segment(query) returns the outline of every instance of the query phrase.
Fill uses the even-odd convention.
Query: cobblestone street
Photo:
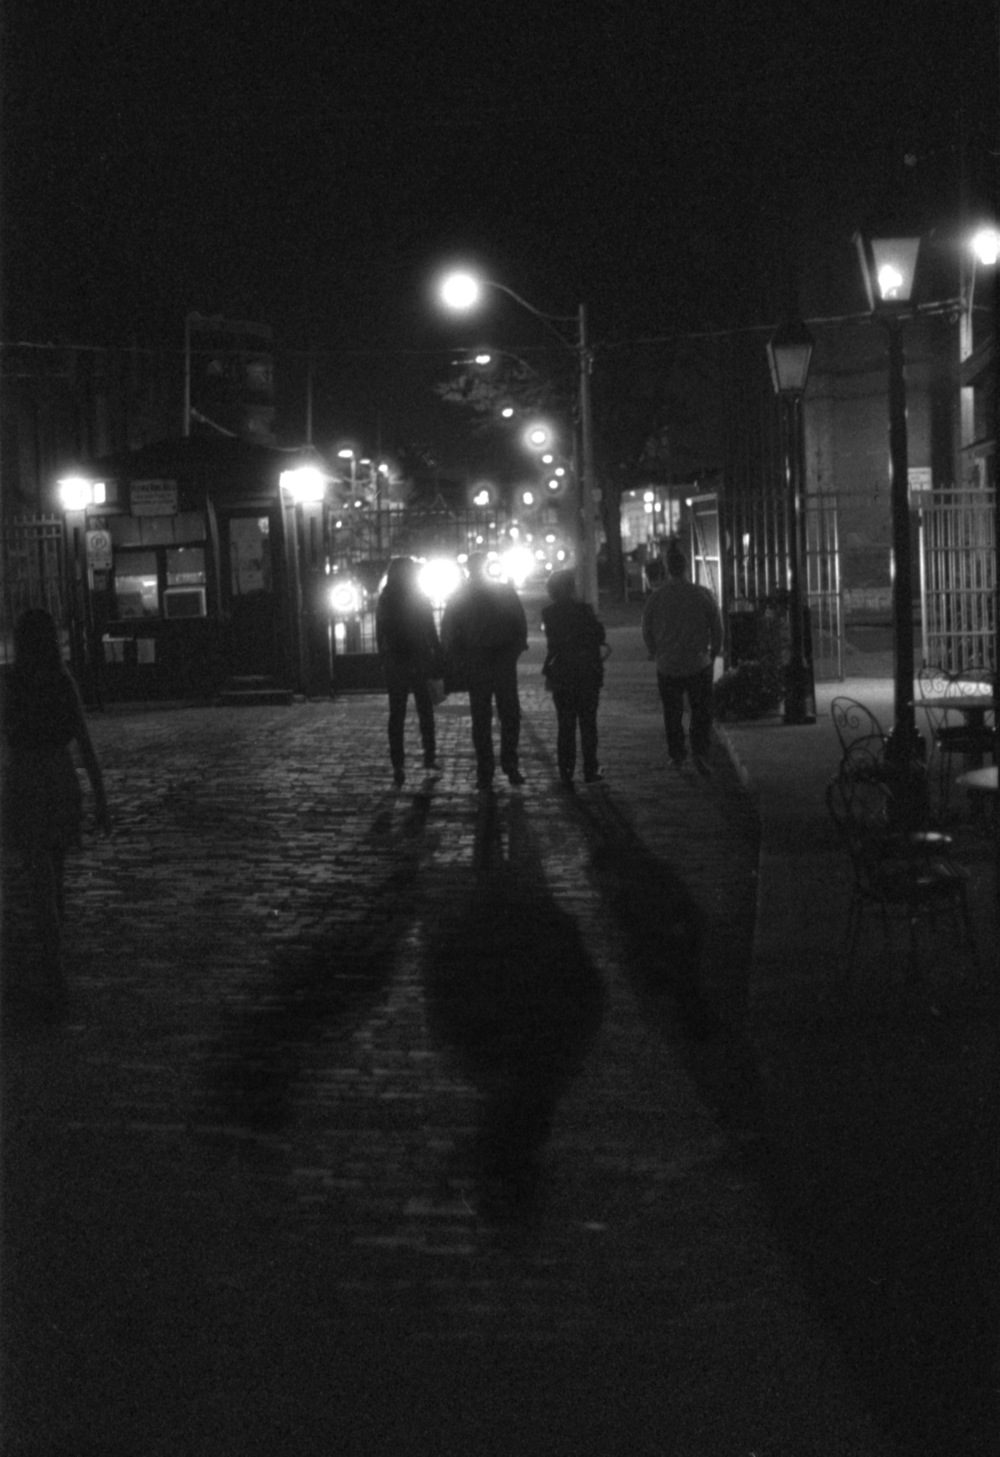
[[[390,786],[381,696],[353,696],[284,708],[117,711],[93,720],[116,825],[112,839],[90,841],[71,866],[68,1013],[55,1027],[36,1023],[18,996],[15,973],[25,974],[14,884],[10,898],[5,1062],[6,1424],[9,1453],[539,1452],[848,1453],[876,1451],[866,1420],[850,1408],[830,1349],[777,1244],[743,1152],[755,1139],[756,1076],[738,1030],[746,989],[755,888],[756,818],[732,764],[720,750],[711,781],[668,776],[649,676],[621,666],[601,709],[608,783],[567,796],[555,789],[552,708],[530,668],[523,674],[525,789],[477,797],[465,703],[451,699],[438,713],[443,775]]]

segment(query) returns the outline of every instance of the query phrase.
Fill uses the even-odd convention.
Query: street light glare
[[[479,282],[471,273],[457,272],[445,276],[440,287],[440,297],[445,306],[452,310],[465,311],[475,307],[481,296],[481,287]]]
[[[983,228],[974,235],[971,245],[973,252],[978,262],[985,266],[995,266],[1000,252],[1000,231],[994,228]]]
[[[903,282],[903,277],[899,270],[889,264],[885,264],[878,270],[878,283],[881,299],[890,300],[897,298]]]

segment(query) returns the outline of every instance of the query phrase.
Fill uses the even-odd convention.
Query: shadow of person
[[[428,843],[427,829],[431,797],[418,792],[399,814],[387,805],[378,809],[357,849],[359,859],[369,863],[365,912],[357,919],[343,919],[343,891],[334,876],[313,895],[304,895],[299,907],[300,928],[269,947],[267,982],[258,996],[223,1020],[222,1029],[207,1049],[200,1096],[204,1116],[216,1111],[225,1123],[259,1134],[277,1133],[293,1120],[298,1080],[310,1048],[337,1030],[357,1027],[386,993],[417,902],[420,865]]]
[[[473,1174],[480,1213],[501,1221],[529,1219],[536,1207],[542,1158],[560,1098],[584,1064],[586,1052],[601,1025],[606,995],[573,918],[559,907],[547,889],[538,852],[520,801],[502,806],[492,798],[479,807],[472,875],[464,874],[453,888],[454,911],[428,943],[426,993],[429,1024],[462,1073],[483,1093],[483,1111],[473,1154]]]

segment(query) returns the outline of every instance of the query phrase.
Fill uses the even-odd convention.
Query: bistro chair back
[[[876,716],[866,707],[858,701],[846,696],[838,696],[833,699],[831,705],[831,716],[840,743],[842,754],[846,756],[854,746],[875,757],[882,757],[885,745],[885,734]]]
[[[942,668],[925,666],[919,671],[918,680],[923,708],[927,715],[933,756],[936,762],[936,777],[939,803],[942,811],[947,810],[955,756],[980,765],[986,756],[995,756],[995,729],[987,723],[987,712],[968,711],[968,700],[992,693],[990,670],[975,666],[953,674]]]
[[[849,907],[845,959],[846,977],[851,975],[854,955],[866,912],[874,909],[880,917],[887,960],[891,949],[891,926],[894,918],[904,921],[908,931],[908,977],[918,977],[918,927],[924,920],[934,925],[940,916],[946,916],[957,937],[964,941],[975,961],[976,951],[963,874],[951,858],[949,837],[931,832],[908,833],[895,827],[901,822],[889,785],[872,779],[857,778],[844,765],[826,789],[826,805],[839,839],[846,852],[851,871],[851,898]]]

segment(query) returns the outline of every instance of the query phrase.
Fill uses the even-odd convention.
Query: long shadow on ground
[[[277,1132],[292,1118],[291,1098],[306,1047],[334,1029],[358,1025],[383,994],[394,969],[397,946],[406,933],[416,902],[419,871],[431,801],[430,793],[417,792],[401,824],[387,803],[373,818],[368,839],[391,847],[387,874],[368,888],[364,916],[346,924],[337,904],[318,899],[299,937],[274,946],[270,960],[271,980],[266,996],[233,1016],[205,1056],[205,1080],[203,1113],[260,1133]]]
[[[450,882],[452,910],[426,947],[428,1017],[460,1070],[484,1095],[482,1122],[473,1161],[480,1211],[488,1216],[519,1218],[532,1214],[542,1149],[549,1138],[558,1101],[582,1066],[588,1046],[601,1025],[605,993],[573,919],[559,908],[547,890],[537,847],[520,801],[509,803],[502,827],[497,803],[491,795],[479,804],[473,868]]]

